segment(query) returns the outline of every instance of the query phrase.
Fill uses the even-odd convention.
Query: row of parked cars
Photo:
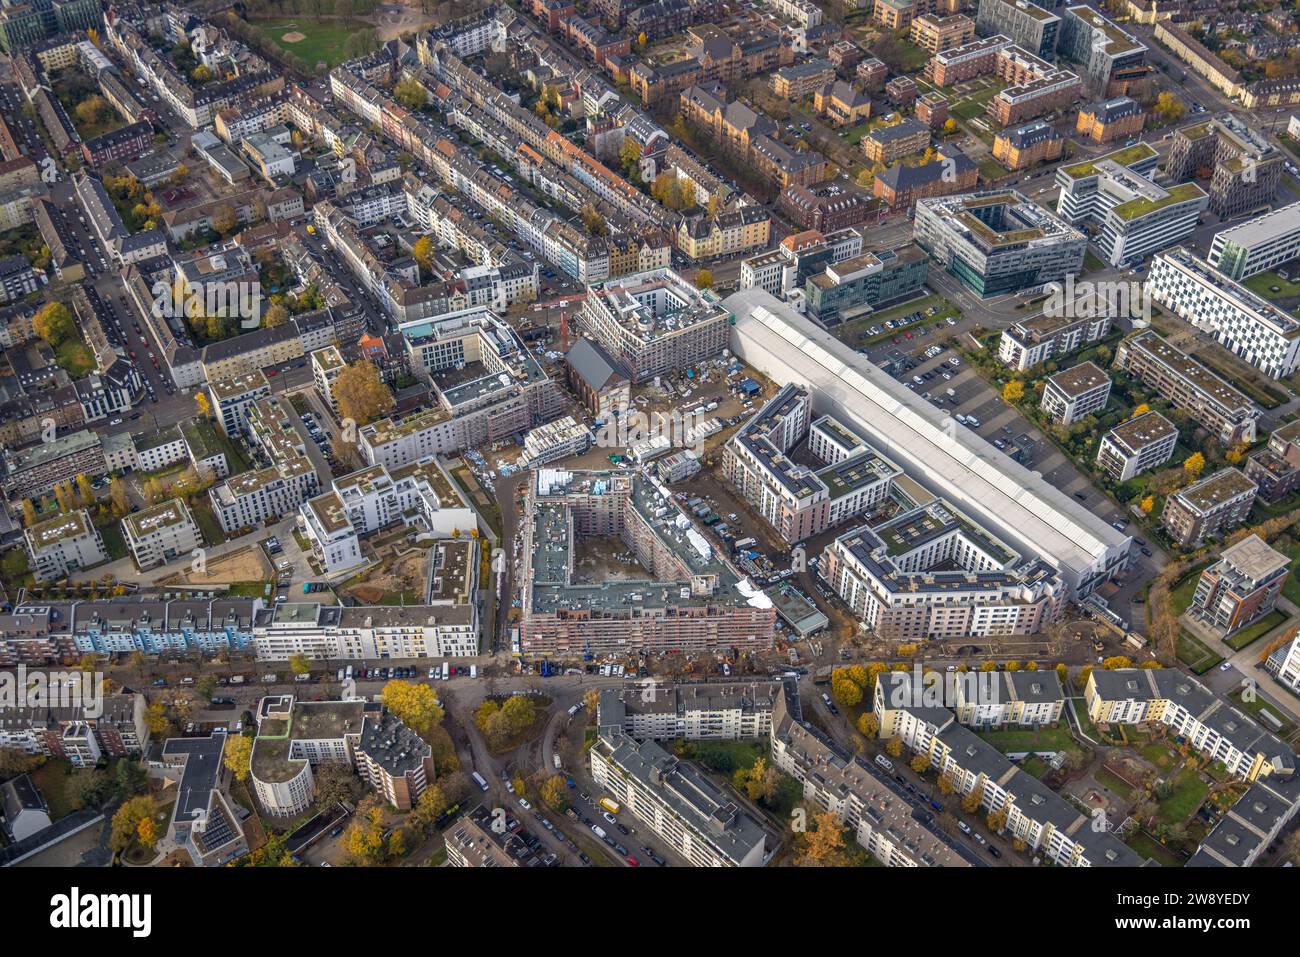
[[[338,465],[328,435],[321,427],[313,412],[303,412],[301,417],[310,437],[326,458],[329,465],[333,470]]]

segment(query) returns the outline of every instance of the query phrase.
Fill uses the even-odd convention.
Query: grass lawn
[[[1172,781],[1173,789],[1169,797],[1162,801],[1158,801],[1157,816],[1169,824],[1185,822],[1200,806],[1208,793],[1209,788],[1196,772],[1184,768]]]
[[[1166,771],[1172,768],[1177,762],[1179,757],[1176,751],[1165,742],[1155,741],[1141,746],[1137,749],[1143,758],[1160,769]]]
[[[1020,766],[1022,770],[1036,778],[1040,779],[1048,772],[1049,768],[1046,762],[1042,759],[1036,756],[1030,756],[1021,762]]]
[[[852,127],[842,133],[842,137],[848,145],[857,146],[862,138],[870,131],[872,127],[870,123],[864,122]]]
[[[47,802],[51,821],[55,822],[73,812],[69,784],[71,775],[76,773],[66,759],[51,758],[29,775]]]
[[[1282,279],[1276,272],[1269,271],[1249,277],[1242,283],[1260,296],[1270,300],[1284,298],[1300,296],[1300,283]]]
[[[363,27],[362,23],[347,23],[343,21],[313,21],[308,17],[298,17],[293,19],[249,20],[250,25],[271,39],[276,45],[300,58],[310,66],[314,66],[318,61],[325,61],[331,68],[344,60],[344,46],[349,37]],[[283,36],[293,32],[302,33],[306,38],[295,43],[285,41]]]
[[[1170,849],[1156,841],[1143,832],[1138,832],[1131,835],[1126,842],[1132,849],[1143,856],[1155,860],[1161,867],[1183,867],[1184,860]]]
[[[759,757],[767,756],[767,749],[754,742],[748,741],[696,741],[687,743],[685,753],[693,760],[697,761],[715,773],[729,775],[738,769],[749,769]],[[669,749],[674,753],[678,752],[674,749]]]
[[[909,42],[904,42],[899,45],[903,49],[900,57],[903,61],[902,73],[912,73],[920,71],[929,59],[930,55],[927,51]]]
[[[1194,568],[1175,585],[1171,592],[1171,598],[1175,614],[1181,616],[1189,607],[1202,572],[1211,564],[1213,560],[1202,563]]]
[[[1132,793],[1132,787],[1110,771],[1104,768],[1099,768],[1093,776],[1096,781],[1111,791],[1125,799],[1129,798]]]
[[[194,518],[202,533],[205,542],[209,545],[223,544],[227,538],[209,505],[205,495],[192,503],[190,507]]]
[[[1087,271],[1102,270],[1107,268],[1106,264],[1088,248],[1085,252],[1084,262],[1085,270]]]
[[[971,120],[984,114],[985,110],[985,104],[972,99],[966,100],[951,108],[951,113],[965,120]]]
[[[1218,654],[1199,641],[1185,629],[1181,629],[1177,644],[1177,657],[1196,674],[1203,674],[1218,665],[1224,660],[1223,656]]]
[[[1229,694],[1234,705],[1252,714],[1263,727],[1285,738],[1289,738],[1296,730],[1295,724],[1287,720],[1279,712],[1279,708],[1270,704],[1256,695],[1252,701],[1244,701],[1240,689]],[[1274,725],[1270,722],[1263,720],[1261,713],[1270,715],[1280,721],[1280,725]]]
[[[228,593],[231,597],[239,596],[248,597],[264,597],[267,583],[262,581],[243,581],[233,583],[229,586]]]
[[[112,519],[101,524],[96,523],[110,560],[116,560],[127,557],[129,552],[122,533],[120,520]]]
[[[1292,544],[1284,547],[1276,545],[1274,546],[1292,559],[1288,578],[1283,587],[1283,596],[1292,603],[1300,606],[1300,579],[1297,578],[1297,574],[1300,570],[1300,545]]]
[[[1077,746],[1071,734],[1068,722],[1063,721],[1057,725],[1049,726],[1037,730],[1027,729],[1014,729],[978,732],[982,738],[1003,753],[1029,751],[1058,751]]]
[[[990,157],[978,163],[978,168],[979,174],[987,180],[994,181],[998,180],[1008,175],[1010,171],[1005,168],[1002,164]]]
[[[86,344],[78,338],[66,341],[57,348],[56,363],[67,372],[70,378],[75,379],[83,378],[95,370],[96,364],[93,354]]]
[[[1280,611],[1275,609],[1257,622],[1226,639],[1224,643],[1234,650],[1239,651],[1265,635],[1286,620],[1286,616]]]

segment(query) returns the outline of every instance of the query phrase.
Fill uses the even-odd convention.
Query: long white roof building
[[[800,384],[810,391],[816,415],[830,414],[858,430],[874,446],[932,492],[961,506],[994,532],[1027,554],[1037,555],[1058,571],[1075,597],[1083,596],[1128,563],[1132,541],[1050,484],[902,386],[838,340],[761,289],[752,288],[731,295],[722,303],[736,318],[731,330],[731,350],[740,358],[777,382]]]

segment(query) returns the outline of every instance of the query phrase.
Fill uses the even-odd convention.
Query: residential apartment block
[[[1245,792],[1214,825],[1188,863],[1188,867],[1247,867],[1254,863],[1293,818],[1300,805],[1300,776],[1296,772],[1296,757],[1287,745],[1186,674],[1175,669],[1096,669],[1090,675],[1084,698],[1090,720],[1097,724],[1161,725],[1208,759],[1222,764],[1228,773],[1249,785]]]
[[[1058,67],[1031,52],[1015,46],[998,49],[993,62],[995,75],[1007,85],[987,103],[986,113],[993,121],[1004,126],[1021,123],[1066,107],[1076,101],[1082,93],[1082,82],[1077,74]],[[991,0],[997,4],[1003,0]]]
[[[202,534],[184,499],[177,498],[127,516],[122,522],[124,538],[139,568],[144,570],[182,558],[188,558],[193,551],[204,544]]]
[[[238,474],[209,490],[209,500],[219,524],[229,533],[295,512],[300,504],[319,489],[316,469],[308,455],[305,432],[295,428],[296,413],[279,396],[267,396],[253,401],[246,409],[246,424],[251,446],[269,463],[263,467]]]
[[[148,744],[150,733],[145,717],[147,702],[142,694],[106,694],[93,716],[84,706],[48,704],[30,707],[0,707],[0,747],[13,748],[27,753],[65,759],[77,767],[94,767],[101,757],[122,758],[143,753]]]
[[[1061,608],[1064,589],[1059,578],[1043,563],[1022,555],[947,502],[937,499],[903,508],[893,517],[877,524],[857,527],[835,539],[822,554],[817,573],[867,627],[889,640],[908,642],[939,638],[1038,633],[1043,626],[1055,620]]]
[[[757,867],[766,864],[768,849],[765,828],[729,795],[693,765],[670,754],[651,740],[639,741],[619,731],[603,731],[589,751],[593,781],[611,794],[635,820],[661,838],[694,867]]]
[[[1152,330],[1147,328],[1121,341],[1116,350],[1114,363],[1116,367],[1140,378],[1173,404],[1183,409],[1227,447],[1242,443],[1253,443],[1260,411],[1245,395],[1168,343]]]
[[[628,370],[633,384],[692,366],[719,354],[725,346],[729,317],[711,292],[697,290],[672,269],[658,269],[591,286],[580,313],[581,330],[589,334]]]
[[[1267,447],[1251,455],[1246,461],[1245,475],[1258,485],[1260,497],[1270,503],[1279,501],[1300,487],[1300,422],[1292,422],[1275,429],[1269,436]]]
[[[576,472],[542,469],[530,474],[522,554],[528,556],[520,583],[522,606],[519,652],[532,658],[637,650],[698,650],[771,647],[776,613],[770,601],[744,580],[712,548],[663,487],[638,471]],[[636,556],[645,573],[635,578],[595,582],[572,577],[573,549],[594,536],[618,538]]]
[[[997,358],[1008,367],[1017,371],[1025,371],[1050,359],[1063,357],[1088,344],[1105,337],[1110,331],[1113,317],[1106,315],[1084,318],[1067,318],[1063,316],[1049,316],[1045,313],[1023,320],[1019,320],[1001,333]]]
[[[1265,615],[1273,609],[1287,579],[1290,566],[1290,558],[1270,547],[1257,535],[1252,534],[1223,550],[1220,559],[1203,572],[1196,587],[1188,613],[1226,637]]]
[[[310,808],[316,793],[314,769],[325,763],[341,764],[356,770],[360,777],[398,811],[409,811],[435,776],[430,746],[391,713],[361,701],[299,701],[292,695],[263,697],[257,708],[257,735],[253,745],[249,777],[262,808],[273,817],[293,817]]]
[[[909,703],[917,699],[916,688],[899,694],[898,684],[913,680],[911,675],[895,672],[876,684],[873,702],[881,739],[897,738],[912,752],[929,757],[932,769],[955,784],[955,795],[977,795],[983,810],[1005,816],[1003,832],[1010,839],[1023,841],[1038,857],[1063,867],[1137,867],[1143,859],[1109,831],[1092,828],[1088,816],[1033,776],[1012,764],[1000,751],[960,723],[956,715],[946,707],[919,706]]]
[[[708,683],[656,684],[651,695],[640,685],[601,689],[597,726],[602,731],[621,732],[634,738],[664,741],[685,740],[761,740],[770,737],[776,700],[784,693],[782,684],[776,681]]]
[[[908,117],[901,117],[896,123],[876,127],[860,139],[860,146],[867,159],[877,163],[891,164],[900,159],[922,153],[930,143],[931,132],[928,126]]]
[[[1125,482],[1139,474],[1159,467],[1171,458],[1179,438],[1178,430],[1170,421],[1158,412],[1148,411],[1132,418],[1107,432],[1103,437],[1098,450],[1097,461],[1099,467],[1116,482]]]
[[[385,658],[436,658],[469,657],[480,655],[478,618],[470,600],[446,600],[439,604],[345,607],[324,605],[310,601],[281,603],[273,608],[258,608],[248,645],[260,660],[283,661],[300,654],[312,660],[346,659],[352,662]],[[451,583],[460,580],[449,575]]]
[[[942,840],[931,824],[916,816],[910,802],[902,798],[880,770],[860,756],[849,753],[810,723],[803,721],[796,688],[776,698],[770,739],[772,763],[800,783],[804,800],[814,807],[823,808],[836,815],[853,834],[855,842],[886,867],[966,867],[975,864],[968,853],[962,854],[962,845]]]
[[[998,52],[1013,45],[1011,38],[1004,35],[996,34],[971,41],[956,47],[935,53],[927,63],[925,69],[926,78],[941,87],[949,86],[993,72]]]
[[[1112,383],[1106,372],[1089,360],[1054,374],[1046,380],[1040,407],[1052,421],[1067,426],[1086,416],[1103,410],[1108,400]]]
[[[965,15],[937,16],[930,14],[923,14],[912,21],[909,34],[909,38],[913,44],[927,51],[932,55],[951,48],[963,45],[975,39],[976,31],[975,22]]]
[[[822,58],[814,58],[778,69],[772,76],[772,87],[777,96],[790,100],[799,100],[814,93],[835,79],[835,67],[830,61]]]
[[[64,579],[71,574],[104,562],[109,557],[102,538],[85,509],[80,509],[39,523],[25,529],[24,534],[31,570],[36,580],[42,582]]]
[[[310,544],[310,552],[327,575],[335,575],[369,561],[362,548],[361,538],[402,522],[438,538],[451,538],[454,532],[467,535],[478,526],[474,511],[466,505],[435,459],[429,458],[390,470],[380,463],[335,479],[331,490],[303,501],[297,508],[297,528]],[[430,552],[430,562],[438,553],[436,549]]]
[[[832,419],[824,418],[812,423],[810,395],[804,390],[788,384],[728,441],[723,454],[723,475],[787,542],[797,543],[874,508],[889,497],[893,481],[902,471]],[[815,469],[796,463],[789,457],[807,436],[809,449],[830,447],[820,436],[828,431],[844,436],[844,444],[852,444],[855,453],[841,460],[831,460],[822,468]]]
[[[1243,523],[1248,516],[1257,491],[1255,484],[1237,469],[1228,467],[1177,491],[1166,500],[1161,519],[1163,527],[1173,540],[1185,548],[1198,548],[1210,539],[1222,536]]]

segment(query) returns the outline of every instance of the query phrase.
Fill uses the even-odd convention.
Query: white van
[[[955,416],[957,422],[963,425],[967,425],[969,421],[965,415],[960,413]]]
[[[891,772],[894,770],[894,766],[890,760],[882,755],[877,755],[875,758],[875,763],[886,771]]]

